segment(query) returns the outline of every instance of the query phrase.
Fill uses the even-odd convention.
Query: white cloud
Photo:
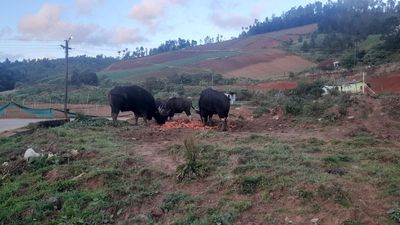
[[[184,0],[141,0],[140,2],[134,5],[131,9],[129,13],[129,17],[141,23],[146,26],[150,30],[155,30],[165,15],[168,8],[174,5],[180,4],[184,3]]]
[[[28,33],[35,34],[39,34],[45,31],[54,30],[52,29],[57,28],[57,24],[60,20],[60,15],[62,8],[61,6],[56,5],[44,4],[41,8],[36,14],[24,16],[20,21],[19,26],[19,30]]]
[[[251,18],[250,17],[246,17],[239,15],[222,15],[221,13],[213,12],[212,12],[210,16],[211,21],[218,27],[225,29],[234,29],[247,25],[251,22]]]
[[[225,9],[230,8],[236,8],[239,4],[233,1],[229,2],[221,1],[214,1],[211,6],[212,10],[209,16],[209,18],[213,24],[220,28],[225,29],[239,29],[244,26],[247,26],[254,22],[254,19],[259,17],[264,10],[266,6],[264,4],[260,3],[252,5],[249,13],[243,13],[249,16],[244,16],[241,14],[237,14],[227,13]]]
[[[74,37],[73,42],[78,43],[83,43],[93,45],[124,44],[128,44],[140,42],[146,40],[140,35],[139,30],[130,28],[118,27],[108,30],[104,29],[96,24],[81,24],[71,23],[61,20],[62,7],[57,5],[44,4],[40,10],[36,14],[24,16],[19,23],[19,30],[21,35],[20,39],[33,40],[43,39],[62,40],[72,35]]]
[[[104,0],[75,0],[75,5],[77,10],[79,14],[83,15],[87,15],[91,14],[91,13],[94,9],[95,8],[103,4],[104,2]]]

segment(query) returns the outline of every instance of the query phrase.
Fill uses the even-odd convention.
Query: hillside
[[[314,24],[305,26],[243,38],[199,46],[172,52],[130,60],[122,61],[115,63],[99,74],[105,75],[113,79],[130,81],[135,80],[140,80],[150,76],[165,76],[182,73],[194,74],[204,71],[218,73],[228,77],[242,77],[258,79],[271,79],[285,76],[290,72],[298,72],[316,65],[310,61],[279,48],[280,44],[285,40],[294,39],[301,35],[313,32],[317,29],[317,25]]]

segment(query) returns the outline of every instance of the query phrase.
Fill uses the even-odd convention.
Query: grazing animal
[[[167,100],[162,100],[164,99],[157,98],[155,101],[156,107],[157,109],[161,109],[161,110],[165,111],[166,109]]]
[[[211,119],[214,114],[218,114],[219,118],[224,120],[223,131],[227,131],[227,120],[230,108],[230,99],[222,92],[217,91],[210,88],[207,88],[201,92],[200,98],[198,104],[199,102],[199,110],[196,110],[200,115],[202,122],[206,125]]]
[[[132,111],[135,116],[135,122],[137,125],[139,117],[143,117],[145,124],[147,124],[147,120],[150,120],[154,117],[157,123],[161,125],[164,124],[167,119],[167,115],[162,110],[157,108],[155,102],[153,95],[143,88],[135,85],[130,86],[118,86],[114,88],[109,92],[108,97],[111,108],[111,113],[113,121],[116,121],[118,116],[119,112]]]
[[[191,100],[187,98],[178,97],[174,97],[170,99],[169,99],[166,104],[166,108],[169,117],[171,120],[175,113],[180,113],[185,112],[185,113],[189,118],[190,122],[191,120],[191,114],[192,102]]]

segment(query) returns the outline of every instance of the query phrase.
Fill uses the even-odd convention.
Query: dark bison
[[[155,102],[154,98],[151,93],[144,89],[138,86],[135,85],[131,86],[118,86],[114,88],[110,91],[108,96],[111,109],[112,120],[116,122],[119,112],[131,111],[135,114],[135,119],[136,125],[138,122],[138,118],[143,117],[145,123],[147,124],[147,120],[152,120],[153,116],[158,124],[164,124],[168,117],[162,110],[157,108]]]
[[[189,118],[190,121],[191,119],[191,113],[192,103],[191,99],[179,97],[174,97],[170,99],[169,99],[166,104],[166,110],[170,119],[174,116],[175,113],[180,113],[185,112],[186,114]]]
[[[211,119],[214,114],[218,114],[219,118],[224,120],[223,130],[226,131],[227,129],[227,120],[230,108],[230,99],[222,92],[217,91],[210,88],[203,90],[200,96],[199,103],[199,110],[196,110],[200,115],[202,122],[206,125]]]
[[[163,99],[158,98],[155,100],[156,108],[161,110],[163,111],[167,110],[166,109],[167,100],[163,100]]]

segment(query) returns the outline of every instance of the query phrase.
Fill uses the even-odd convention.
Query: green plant
[[[345,220],[342,224],[343,225],[362,225],[362,223],[360,221],[351,219],[349,219]]]
[[[396,222],[400,223],[400,208],[394,208],[396,209],[392,209],[388,211],[388,212],[390,219],[391,219]]]
[[[201,178],[206,176],[208,171],[208,167],[203,163],[198,160],[199,149],[194,143],[194,141],[192,137],[191,137],[184,140],[184,147],[185,153],[184,155],[185,159],[185,164],[178,166],[177,171],[177,178],[178,182],[182,182],[184,180],[189,180],[194,179],[199,177]]]
[[[242,177],[239,182],[239,192],[243,194],[252,194],[256,192],[258,188],[265,184],[266,184],[266,178],[263,176],[244,176],[246,177]]]
[[[181,205],[184,204],[186,204],[194,202],[194,199],[188,194],[181,192],[175,192],[173,193],[169,193],[163,200],[160,206],[160,207],[163,212],[167,212],[171,211],[175,209],[181,209]]]

